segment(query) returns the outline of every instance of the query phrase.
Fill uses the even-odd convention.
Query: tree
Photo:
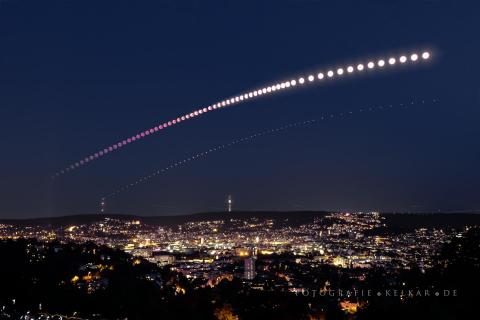
[[[228,304],[224,304],[223,306],[216,309],[215,309],[214,313],[215,317],[219,320],[238,320],[239,318],[238,316],[234,314],[232,307]]]

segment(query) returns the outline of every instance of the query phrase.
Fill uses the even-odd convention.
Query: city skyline
[[[438,313],[435,318],[452,319],[447,315],[452,312],[462,318],[477,295],[470,277],[479,269],[478,259],[480,214],[383,214],[376,212],[234,212],[159,218],[110,214],[44,219],[0,221],[0,253],[10,258],[0,265],[7,282],[0,292],[0,317],[39,320],[49,319],[60,320],[73,316],[77,319],[116,319],[127,316],[140,319],[192,317],[211,320],[258,319],[260,311],[266,319],[369,319],[402,318],[404,312],[417,316],[422,313],[428,316]],[[182,301],[180,309],[174,306]],[[135,300],[139,294],[144,298]]]

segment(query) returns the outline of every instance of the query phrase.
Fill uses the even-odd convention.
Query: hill
[[[284,224],[295,225],[311,222],[314,217],[323,217],[331,212],[324,211],[236,211],[234,212],[204,212],[186,215],[166,216],[149,216],[133,215],[111,214],[92,214],[37,218],[33,219],[1,219],[0,223],[21,226],[61,227],[70,225],[89,224],[104,220],[106,218],[122,220],[139,220],[141,223],[153,225],[173,226],[190,221],[208,221],[224,219],[245,219],[252,218],[284,220]],[[443,228],[448,227],[457,228],[469,225],[480,225],[480,214],[470,213],[382,213],[386,226],[375,230],[378,232],[385,231],[391,232],[394,231],[403,232],[410,231],[417,228]]]
[[[184,223],[188,221],[206,221],[222,219],[240,219],[251,218],[274,219],[287,219],[294,224],[310,221],[315,217],[321,217],[328,213],[324,211],[237,211],[233,212],[205,212],[187,215],[167,216],[149,216],[133,215],[111,214],[93,214],[77,215],[54,217],[48,217],[29,219],[1,219],[0,223],[21,226],[63,227],[63,226],[94,223],[108,218],[122,220],[138,220],[143,223],[157,225],[176,225]]]

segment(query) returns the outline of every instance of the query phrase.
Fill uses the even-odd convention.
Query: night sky
[[[323,115],[374,106],[425,100],[425,104],[330,120],[273,134],[221,151],[178,168],[107,201],[107,212],[146,215],[164,215],[223,210],[227,194],[232,194],[236,210],[316,210],[467,211],[480,209],[480,35],[480,6],[471,1],[418,0],[414,1],[326,1],[315,0],[263,1],[98,1],[0,0],[0,219],[97,213],[101,196],[179,159],[250,134],[302,120],[318,119]],[[198,108],[247,90],[327,67],[414,50],[431,49],[432,57],[430,62],[333,81],[256,99],[185,122],[135,143],[52,181],[50,176],[59,169],[116,141]]]

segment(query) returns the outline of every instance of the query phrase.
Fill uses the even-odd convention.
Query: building
[[[175,257],[176,256],[164,254],[159,254],[157,255],[153,255],[153,256],[150,260],[151,262],[156,263],[160,266],[164,266],[174,264],[176,260]]]
[[[246,258],[244,261],[244,278],[247,280],[252,280],[254,279],[256,275],[255,266],[255,259],[253,258]]]
[[[132,250],[131,253],[133,256],[138,257],[148,258],[152,256],[152,249],[150,248],[136,248]]]

